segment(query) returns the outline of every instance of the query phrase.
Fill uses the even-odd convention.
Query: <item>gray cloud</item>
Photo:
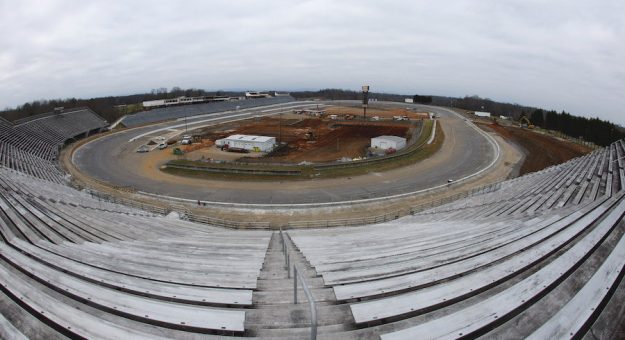
[[[84,97],[142,92],[158,87],[194,87],[217,90],[231,88],[292,89],[336,87],[358,89],[361,84],[370,83],[374,91],[461,96],[476,94],[494,99],[595,116],[625,124],[625,62],[625,4],[621,1],[448,1],[444,2],[416,1],[246,1],[189,1],[183,2],[127,1],[0,1],[0,106],[14,106],[37,98]]]

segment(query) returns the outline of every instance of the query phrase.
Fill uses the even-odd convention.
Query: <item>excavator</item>
[[[527,117],[523,116],[520,119],[520,126],[521,128],[526,127],[530,129],[534,129],[535,127]]]

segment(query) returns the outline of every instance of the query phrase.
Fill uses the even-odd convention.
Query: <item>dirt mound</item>
[[[304,161],[316,162],[335,161],[344,157],[353,158],[365,156],[371,138],[383,135],[391,135],[409,138],[421,119],[420,115],[413,113],[412,122],[402,121],[394,121],[390,119],[375,121],[364,121],[360,120],[348,121],[338,121],[327,118],[315,118],[298,115],[286,115],[280,118],[276,117],[263,117],[199,131],[202,138],[214,141],[234,134],[257,135],[275,137],[280,142],[288,144],[264,158],[241,158],[242,161],[257,162],[296,163]],[[398,115],[401,110],[385,111],[390,115],[394,113]]]
[[[416,119],[429,118],[429,114],[426,112],[419,112],[402,108],[385,109],[379,108],[373,108],[371,107],[367,109],[367,117],[377,116],[381,118],[391,118],[395,116],[406,116],[411,119]],[[363,116],[363,109],[359,107],[351,107],[333,106],[326,109],[327,114],[335,114],[340,115],[345,114],[349,114],[357,116]]]
[[[214,141],[209,139],[201,139],[203,140],[199,143],[195,143],[188,145],[181,145],[179,148],[185,153],[191,152],[197,150],[210,147],[214,145]]]
[[[589,148],[578,144],[565,141],[546,135],[529,130],[515,127],[506,127],[496,124],[482,124],[495,131],[506,139],[511,141],[524,148],[527,153],[525,160],[520,169],[520,175],[541,170],[547,167],[565,162],[569,160],[583,155],[593,150]]]

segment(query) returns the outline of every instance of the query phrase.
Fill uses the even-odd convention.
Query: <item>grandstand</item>
[[[474,337],[482,335],[501,338],[533,337],[537,339],[582,336],[590,332],[598,338],[617,338],[619,329],[613,324],[624,319],[620,307],[625,291],[621,282],[625,263],[625,189],[625,144],[621,141],[587,155],[541,171],[504,182],[489,190],[383,224],[325,229],[301,229],[284,231],[223,229],[110,202],[66,185],[54,163],[59,146],[69,139],[101,129],[99,121],[89,117],[90,111],[73,114],[85,124],[68,127],[67,119],[50,115],[14,125],[0,120],[0,298],[0,338],[193,338],[211,336],[251,336],[263,338],[302,338],[310,335],[309,303],[294,304],[291,267],[286,271],[284,258],[304,276],[316,306],[319,338],[344,339],[405,339]]]
[[[294,98],[290,96],[279,96],[281,97],[260,98],[243,100],[225,101],[170,107],[159,108],[140,112],[126,116],[121,122],[127,127],[134,127],[157,122],[193,116],[220,112],[239,109],[247,109],[262,106],[292,102]]]
[[[106,121],[88,108],[80,108],[61,113],[49,113],[23,119],[12,123],[0,118],[0,165],[44,179],[56,182],[62,181],[63,175],[54,162],[57,158],[59,151],[65,143],[82,138],[101,131],[108,125]]]

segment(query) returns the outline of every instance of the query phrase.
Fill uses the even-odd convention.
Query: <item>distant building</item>
[[[275,137],[235,134],[237,135],[232,135],[226,138],[216,140],[215,142],[216,146],[221,147],[225,149],[238,149],[251,151],[258,152],[268,152],[272,151],[276,144],[276,139]]]
[[[479,117],[491,117],[491,113],[487,112],[485,112],[475,111],[474,114]]]
[[[414,103],[414,102],[413,98],[405,98],[405,103]]]
[[[391,148],[397,150],[404,148],[406,145],[406,139],[401,137],[395,136],[380,136],[378,137],[371,138],[371,147],[386,150]]]
[[[270,98],[271,96],[271,95],[267,93],[263,93],[255,91],[247,91],[245,94],[246,99],[261,98]]]
[[[183,97],[145,101],[142,102],[143,107],[145,108],[166,107],[184,104],[189,104],[204,103],[220,101],[229,101],[233,98],[226,96],[207,96],[193,97],[189,97],[181,96]]]

